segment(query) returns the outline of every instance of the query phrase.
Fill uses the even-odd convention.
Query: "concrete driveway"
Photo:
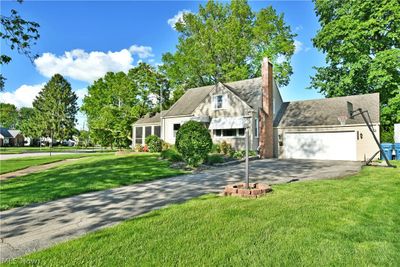
[[[244,164],[211,169],[199,174],[186,175],[164,179],[103,191],[88,193],[77,196],[0,212],[1,261],[19,256],[48,247],[55,244],[122,221],[172,203],[182,202],[207,193],[220,193],[226,184],[243,181],[244,170]],[[265,182],[270,184],[285,183],[295,179],[303,180],[324,179],[339,177],[359,172],[362,163],[356,162],[326,161],[294,160],[270,160],[250,161],[251,182]]]

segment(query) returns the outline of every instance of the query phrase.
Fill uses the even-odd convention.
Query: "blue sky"
[[[7,15],[12,8],[17,9],[23,18],[37,22],[41,25],[40,30],[41,36],[33,50],[41,57],[33,64],[26,58],[8,49],[4,42],[1,43],[2,52],[11,55],[13,59],[11,63],[2,67],[1,72],[7,78],[5,92],[1,94],[1,101],[13,103],[19,106],[30,106],[33,99],[42,86],[54,72],[59,72],[70,81],[72,87],[81,98],[86,92],[86,88],[91,81],[107,71],[126,70],[135,65],[140,60],[154,64],[160,63],[162,54],[169,51],[174,52],[177,41],[178,35],[167,22],[181,11],[185,10],[197,12],[199,4],[206,2],[184,1],[123,1],[119,2],[109,1],[31,1],[27,0],[22,5],[12,1],[1,1],[1,13]],[[320,98],[324,97],[315,90],[306,89],[310,81],[309,76],[314,73],[312,66],[321,66],[325,63],[323,54],[312,47],[311,39],[320,28],[311,1],[249,1],[251,7],[255,10],[271,5],[280,13],[284,13],[285,20],[298,35],[296,39],[297,50],[292,59],[292,64],[294,71],[289,85],[281,88],[281,93],[285,101]],[[83,119],[81,114],[79,118],[81,125]]]

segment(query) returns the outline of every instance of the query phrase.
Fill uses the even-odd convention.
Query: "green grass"
[[[179,170],[170,168],[168,162],[157,160],[158,154],[152,154],[141,154],[124,156],[106,155],[99,155],[95,157],[90,157],[71,163],[67,163],[53,169],[16,178],[1,181],[0,186],[0,210],[8,209],[33,203],[43,202],[79,194],[91,191],[103,190],[120,186],[132,184],[182,174],[183,172]]]
[[[79,158],[98,155],[94,153],[92,154],[69,154],[59,155],[47,156],[27,157],[4,160],[0,160],[0,174],[2,174],[22,169],[33,166],[41,165],[49,163],[61,161],[66,159]]]
[[[174,205],[90,234],[78,239],[57,245],[49,249],[32,254],[12,262],[17,265],[32,262],[42,266],[397,266],[400,262],[400,169],[366,167],[357,175],[341,179],[295,183],[273,186],[274,192],[260,199],[242,199],[210,195],[193,200],[180,205]]]
[[[51,151],[49,147],[0,147],[0,154],[18,154],[34,152],[47,152]],[[70,147],[68,146],[55,146],[53,147],[52,148],[52,152],[65,152],[79,150],[93,150],[93,148]],[[102,149],[96,148],[96,151],[113,151],[109,149]]]

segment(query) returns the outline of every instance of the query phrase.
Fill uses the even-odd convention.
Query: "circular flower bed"
[[[264,195],[267,193],[272,191],[272,189],[269,185],[257,183],[249,183],[249,187],[247,189],[245,183],[237,183],[239,184],[234,184],[226,186],[223,193],[226,196],[236,196],[250,198],[256,198]]]

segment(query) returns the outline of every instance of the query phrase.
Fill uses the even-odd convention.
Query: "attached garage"
[[[291,102],[284,102],[274,121],[274,153],[276,157],[286,159],[302,159],[335,160],[362,161],[366,160],[373,156],[379,149],[374,140],[372,135],[361,116],[354,117],[353,119],[348,118],[341,122],[338,118],[344,117],[347,113],[347,101],[351,102],[355,109],[360,108],[368,112],[375,131],[375,135],[379,138],[379,129],[380,125],[379,116],[379,94],[368,94],[352,96],[331,98],[316,100],[297,101]]]
[[[309,159],[332,160],[350,160],[355,161],[357,157],[357,137],[355,131],[350,131],[346,132],[300,132],[286,133],[284,136],[284,152],[286,158],[295,159]]]

